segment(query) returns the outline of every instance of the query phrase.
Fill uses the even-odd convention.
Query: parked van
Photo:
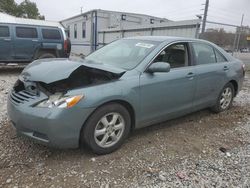
[[[70,43],[66,36],[65,31],[63,27],[60,23],[41,20],[26,19],[13,17],[6,14],[0,13],[0,62],[15,62],[19,63],[26,62],[30,62],[36,59],[47,58],[59,58],[68,57],[70,53]]]

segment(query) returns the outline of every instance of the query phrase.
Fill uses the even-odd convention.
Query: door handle
[[[193,72],[189,72],[186,76],[186,78],[189,78],[187,79],[192,80],[194,77],[194,73]]]
[[[190,78],[189,79],[193,78],[195,74],[193,72],[189,72],[186,76],[186,78]]]
[[[11,39],[9,38],[5,38],[4,41],[11,41]]]
[[[229,70],[228,66],[224,66],[223,70],[225,71]]]

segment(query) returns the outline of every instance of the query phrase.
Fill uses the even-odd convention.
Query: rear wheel
[[[41,53],[43,54],[39,54],[37,59],[41,59],[50,58],[56,58],[56,56],[54,54],[50,53]]]
[[[107,154],[112,152],[119,148],[129,133],[131,125],[131,120],[130,115],[126,108],[119,104],[115,103],[111,103],[101,107],[94,112],[88,120],[84,126],[82,131],[81,138],[83,142],[89,146],[92,151],[97,154]]]
[[[230,108],[232,104],[235,93],[235,91],[234,87],[232,83],[227,83],[224,87],[220,93],[215,106],[211,108],[212,111],[216,113],[218,113],[226,110]]]

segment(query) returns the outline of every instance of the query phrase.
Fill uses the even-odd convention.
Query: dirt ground
[[[170,121],[136,131],[128,138],[123,146],[117,151],[109,155],[99,156],[95,155],[86,149],[66,150],[59,150],[40,145],[28,139],[22,137],[18,137],[10,125],[7,119],[6,108],[6,100],[7,94],[12,85],[21,71],[13,69],[11,70],[0,72],[0,176],[0,187],[9,187],[13,188],[26,187],[133,187],[250,187],[250,75],[250,71],[246,76],[243,89],[236,98],[231,109],[225,112],[218,114],[213,114],[208,110],[204,110]]]

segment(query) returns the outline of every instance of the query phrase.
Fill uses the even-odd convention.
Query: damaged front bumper
[[[69,93],[75,89],[84,88],[113,81],[118,79],[124,74],[124,70],[107,67],[101,64],[78,62],[65,59],[48,59],[44,60],[37,60],[27,66],[23,71],[19,77],[8,97],[8,112],[9,118],[17,132],[34,139],[41,143],[60,148],[75,148],[79,146],[80,134],[82,127],[89,116],[96,108],[87,106],[80,102],[84,97],[83,93],[77,93],[79,101],[75,102],[73,106],[56,106],[53,100],[55,96],[59,97],[56,100],[59,104],[58,100],[65,98],[64,102],[70,100],[66,97],[72,97]],[[48,103],[38,106],[42,102],[48,100]],[[45,106],[50,103],[54,105]],[[70,105],[72,105],[71,100]]]
[[[15,128],[18,134],[24,135],[33,139],[40,143],[59,148],[76,148],[79,146],[79,142],[81,129],[88,116],[93,112],[94,108],[81,108],[77,106],[68,109],[54,108],[39,108],[32,105],[42,100],[46,96],[33,96],[26,93],[16,97],[17,93],[10,92],[8,99],[7,106],[9,118],[12,124]],[[24,102],[22,102],[21,97],[23,98]]]

